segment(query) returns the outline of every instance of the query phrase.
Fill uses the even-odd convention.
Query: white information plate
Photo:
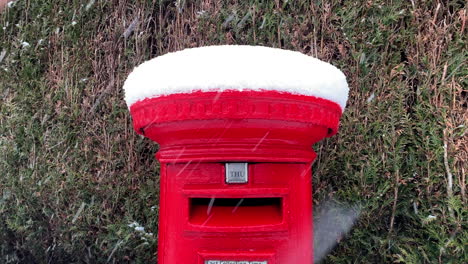
[[[247,183],[248,181],[248,163],[227,163],[225,164],[226,170],[226,176],[225,174],[226,179],[226,183],[230,184],[233,183]],[[262,263],[253,263],[256,264],[264,264]]]
[[[235,261],[217,260],[207,260],[206,259],[205,264],[268,264],[268,261]]]

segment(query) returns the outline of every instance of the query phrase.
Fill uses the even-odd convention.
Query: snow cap
[[[196,91],[205,91],[209,92],[230,90],[243,91],[259,91],[266,90],[318,97],[335,102],[344,110],[348,96],[349,90],[345,75],[333,65],[295,51],[259,46],[244,46],[227,45],[223,46],[210,46],[198,48],[192,48],[163,55],[147,61],[136,67],[124,83],[125,99],[128,107],[137,102],[145,99],[174,94],[190,93]]]

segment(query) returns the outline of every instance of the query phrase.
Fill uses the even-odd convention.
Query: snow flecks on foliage
[[[204,17],[206,14],[207,16],[207,11],[205,10],[201,10],[196,12],[196,16],[197,18]]]
[[[7,7],[10,8],[14,7],[16,3],[16,0],[15,1],[11,1],[7,3]]]
[[[145,237],[142,237],[142,239],[146,240],[145,236],[146,237],[152,237],[153,235],[153,233],[151,232],[146,232],[144,227],[139,224],[138,222],[134,221],[127,226],[131,228],[132,228],[139,233]]]
[[[429,221],[437,219],[437,217],[433,215],[428,215],[426,219],[427,220]]]
[[[85,9],[85,11],[87,11],[94,5],[95,1],[96,0],[90,0],[86,6]]]
[[[31,46],[28,42],[24,41],[21,43],[21,45],[23,48],[27,48]]]

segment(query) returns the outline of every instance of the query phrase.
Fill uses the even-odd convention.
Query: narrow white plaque
[[[206,259],[205,264],[268,264],[268,261],[231,261],[213,260],[207,260]]]

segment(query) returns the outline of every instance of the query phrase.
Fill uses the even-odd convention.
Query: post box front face
[[[170,263],[172,259],[180,263],[215,264],[252,264],[299,263],[306,259],[312,259],[312,226],[311,181],[310,163],[270,163],[216,162],[210,163],[190,162],[188,163],[163,163],[161,170],[161,196],[159,254],[164,263]]]

